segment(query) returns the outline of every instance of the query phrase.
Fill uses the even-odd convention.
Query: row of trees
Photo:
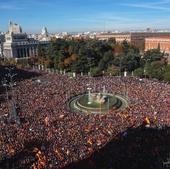
[[[39,47],[39,55],[36,61],[40,64],[44,64],[46,68],[47,67],[58,69],[64,69],[68,71],[80,73],[81,72],[85,73],[90,72],[93,76],[100,75],[103,73],[114,75],[118,75],[122,74],[122,72],[126,71],[130,73],[134,72],[134,75],[142,77],[147,77],[156,78],[160,80],[170,81],[169,70],[169,65],[167,65],[167,61],[165,57],[165,54],[161,52],[159,48],[150,50],[146,52],[142,55],[140,54],[140,50],[134,46],[130,45],[126,40],[121,43],[116,43],[115,39],[110,39],[107,41],[101,41],[89,39],[90,40],[71,40],[57,39],[53,39],[50,43],[48,47]]]
[[[141,57],[141,66],[134,71],[134,75],[141,77],[155,78],[159,80],[163,80],[167,82],[170,82],[170,64],[168,64],[168,61],[165,53],[160,52],[160,51],[159,47],[158,49],[154,49],[147,51],[144,55],[142,59]]]
[[[57,39],[59,40],[54,39],[47,48],[45,47],[39,47],[39,51],[38,62],[39,64],[43,64],[47,67],[53,67],[57,69],[64,69],[67,71],[77,72],[78,73],[83,72],[85,73],[90,72],[95,75],[104,71],[112,74],[116,74],[122,71],[126,70],[130,72],[133,71],[140,66],[140,58],[139,50],[125,41],[121,44],[117,44],[113,38],[108,41],[86,40],[69,40]]]
[[[110,39],[107,41],[101,41],[89,39],[90,40],[72,40],[56,39],[52,39],[48,46],[39,46],[38,51],[39,54],[36,58],[32,58],[28,61],[25,62],[30,65],[36,65],[34,64],[44,65],[45,68],[52,68],[60,70],[64,70],[67,72],[74,72],[79,73],[81,72],[86,73],[90,72],[94,76],[103,74],[103,73],[111,75],[121,75],[125,71],[131,74],[133,73],[135,76],[152,78],[156,78],[160,80],[164,80],[170,82],[170,67],[167,63],[167,61],[165,57],[165,53],[162,53],[159,48],[157,49],[153,49],[148,51],[143,54],[141,54],[139,49],[134,46],[130,45],[126,40],[121,43],[116,43],[115,39]]]

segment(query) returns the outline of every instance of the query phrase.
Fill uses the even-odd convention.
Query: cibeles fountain
[[[110,93],[107,92],[105,86],[103,86],[103,90],[102,90],[99,92],[92,92],[92,89],[89,85],[86,92],[82,94],[82,93],[79,94],[70,98],[67,102],[67,105],[69,109],[73,112],[77,112],[89,114],[103,114],[108,112],[111,110],[119,111],[127,107],[128,104],[125,98],[119,95],[117,95]]]

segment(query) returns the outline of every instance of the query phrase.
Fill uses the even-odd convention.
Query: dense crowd
[[[66,166],[73,162],[88,158],[92,154],[102,148],[118,134],[123,132],[129,127],[137,127],[143,123],[146,118],[150,126],[154,125],[160,127],[170,124],[170,85],[166,83],[145,79],[140,79],[132,77],[114,77],[110,76],[94,77],[83,76],[77,75],[76,79],[66,75],[50,73],[46,73],[38,77],[39,80],[33,79],[28,79],[17,83],[13,90],[15,103],[17,108],[17,112],[20,119],[20,124],[8,122],[9,114],[9,102],[5,101],[0,103],[0,159],[1,161],[13,158],[17,164],[13,164],[15,168],[22,168],[23,165],[26,168],[61,168]],[[102,91],[104,85],[107,91],[107,92],[121,95],[128,100],[128,107],[125,109],[118,112],[114,110],[104,114],[91,114],[75,113],[70,111],[66,104],[70,97],[80,93],[86,92],[89,85],[93,91]],[[2,167],[6,168],[13,168],[5,163]],[[26,155],[21,155],[22,153],[28,154]]]

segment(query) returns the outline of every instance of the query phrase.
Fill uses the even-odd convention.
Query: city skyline
[[[41,0],[1,0],[0,5],[0,13],[1,17],[0,24],[0,31],[6,32],[8,29],[8,25],[9,19],[21,25],[24,32],[35,33],[40,32],[43,26],[47,27],[49,32],[70,32],[93,31],[123,30],[142,29],[150,28],[153,29],[170,29],[170,6],[170,0],[144,0],[141,2],[138,0],[125,0],[121,1],[107,0],[88,0],[84,1],[74,0],[64,0],[60,1],[50,0],[49,1]]]

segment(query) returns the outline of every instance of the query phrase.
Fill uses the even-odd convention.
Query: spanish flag
[[[58,152],[60,151],[56,149],[55,152],[56,155],[59,160],[63,160],[64,159],[60,152]]]
[[[148,125],[150,125],[150,121],[148,117],[145,118],[145,123]]]
[[[93,143],[92,144],[92,139],[90,137],[87,142],[88,144],[92,145]]]
[[[49,126],[49,118],[47,117],[45,117],[44,121],[46,126]]]

